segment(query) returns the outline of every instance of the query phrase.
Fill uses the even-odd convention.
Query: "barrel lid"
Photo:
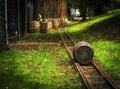
[[[88,64],[92,61],[94,54],[93,49],[89,43],[85,41],[81,41],[77,43],[73,48],[73,54],[77,62],[79,62],[81,64]]]

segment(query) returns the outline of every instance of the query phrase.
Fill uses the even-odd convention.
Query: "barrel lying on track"
[[[76,60],[78,62],[81,64],[88,64],[92,61],[94,54],[93,49],[89,43],[84,41],[80,41],[82,42],[78,42],[73,48],[73,53]]]
[[[55,28],[55,29],[59,28],[60,24],[58,19],[53,19],[52,22],[53,28]]]

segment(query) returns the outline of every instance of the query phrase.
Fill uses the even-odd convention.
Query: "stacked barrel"
[[[53,18],[55,19],[49,18],[45,19],[44,19],[42,23],[41,21],[41,26],[40,31],[41,33],[45,33],[52,28],[54,29],[58,29],[59,27],[64,26],[67,24],[67,19],[59,19],[55,18],[57,19]]]
[[[67,23],[67,19],[58,19],[46,18],[48,19],[43,19],[43,22],[35,21],[31,21],[29,24],[29,32],[35,32],[40,29],[40,32],[43,33],[47,33],[47,31],[48,31],[53,28],[53,29],[57,29],[62,26],[65,26]]]

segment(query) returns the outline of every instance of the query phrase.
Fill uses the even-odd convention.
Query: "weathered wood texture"
[[[26,30],[25,25],[26,25],[25,21],[26,23],[26,17],[27,17],[25,13],[25,0],[19,0],[19,21],[20,31],[20,35],[21,37],[25,34]]]
[[[30,21],[33,21],[35,13],[33,13],[37,11],[34,10],[34,6],[36,6],[33,4],[37,3],[35,1],[37,0],[8,0],[8,4],[7,2],[8,8],[8,30],[9,38],[9,42],[13,41],[17,41],[16,40],[21,38],[28,30],[26,29],[28,29],[28,25]]]
[[[84,41],[81,41],[76,44],[75,45],[73,48],[73,53],[76,60],[78,62],[81,64],[87,64],[91,63],[93,59],[94,53],[93,49],[89,43]]]
[[[19,38],[20,39],[27,31],[27,26],[30,20],[31,21],[37,16],[35,16],[37,12],[38,11],[33,9],[35,9],[37,4],[37,0],[7,0],[7,13],[6,17],[7,16],[6,20],[7,18],[7,22],[6,26],[9,28],[7,29],[5,27],[5,0],[0,0],[0,50],[3,49],[5,49],[7,45],[6,44],[6,40],[9,40],[9,42],[14,41],[15,41]],[[7,30],[8,31],[8,38],[10,39],[6,39],[6,35],[7,36],[5,31]]]
[[[5,5],[4,7],[5,3],[4,4],[5,1],[4,0],[0,0],[0,51],[5,49],[6,48],[6,44],[5,33],[5,15],[4,17],[5,9]]]
[[[18,23],[17,25],[18,21],[18,1],[16,0],[9,0],[7,1],[8,3],[7,2],[8,7],[7,5],[8,9],[8,15],[7,13],[8,17],[8,32],[9,36],[14,36],[17,31],[18,33]]]
[[[38,13],[40,13],[43,17],[44,18],[63,18],[67,17],[67,4],[66,0],[45,0],[41,1],[39,0],[38,3]]]

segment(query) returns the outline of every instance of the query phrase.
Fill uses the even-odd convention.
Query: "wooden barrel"
[[[59,29],[60,24],[58,20],[57,19],[53,19],[52,22],[53,28],[57,29],[58,27]]]
[[[87,64],[91,63],[92,60],[94,55],[93,49],[89,43],[84,41],[80,41],[82,42],[78,42],[73,48],[73,54],[77,62],[79,62],[81,64]]]
[[[40,23],[37,21],[33,21],[29,22],[29,32],[34,32],[39,29],[40,29]]]
[[[48,25],[49,27],[47,28],[52,29],[53,25],[52,26],[52,21],[48,21]]]
[[[67,19],[60,19],[61,26],[63,26],[67,25],[68,21]]]
[[[50,22],[41,22],[41,26],[40,31],[41,33],[45,33],[50,29],[52,28],[52,22],[48,21]]]

